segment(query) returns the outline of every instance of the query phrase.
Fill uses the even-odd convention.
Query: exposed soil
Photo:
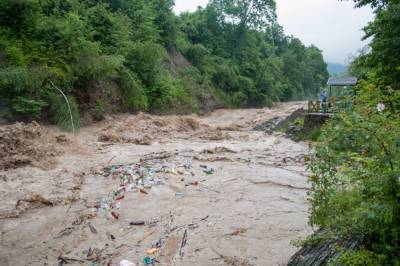
[[[282,117],[305,105],[297,102],[278,105],[271,109],[219,110],[205,117],[191,116],[154,116],[146,114],[109,116],[106,120],[81,130],[80,134],[62,134],[53,128],[41,127],[36,124],[18,124],[0,128],[1,161],[0,180],[0,265],[90,265],[94,262],[100,265],[118,265],[123,258],[142,266],[146,255],[155,259],[155,265],[285,265],[296,250],[289,241],[309,234],[311,230],[307,224],[308,209],[307,196],[307,174],[304,157],[308,151],[307,143],[295,143],[276,133],[271,135],[251,130],[254,126],[273,117]],[[20,156],[25,163],[17,163]]]

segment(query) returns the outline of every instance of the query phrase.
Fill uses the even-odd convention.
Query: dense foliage
[[[333,234],[343,237],[354,237],[362,239],[362,245],[358,250],[345,252],[332,263],[336,265],[400,265],[400,107],[400,6],[397,1],[364,1],[356,1],[359,6],[370,3],[375,9],[376,19],[365,28],[366,36],[371,37],[370,49],[366,51],[355,60],[351,68],[353,72],[365,78],[359,83],[354,110],[346,114],[339,115],[328,124],[315,148],[314,159],[310,167],[314,174],[311,178],[312,188],[311,198],[312,206],[310,223],[330,229]]]
[[[113,98],[117,104],[122,97],[124,110],[146,110],[154,108],[162,108],[171,101],[175,104],[189,105],[189,92],[161,68],[161,61],[165,53],[164,46],[169,46],[174,33],[168,29],[168,25],[173,24],[175,18],[171,12],[172,1],[146,1],[142,0],[120,1],[107,0],[101,1],[83,0],[23,0],[19,1],[5,0],[0,2],[0,80],[1,96],[15,112],[37,118],[45,114],[50,114],[53,121],[58,123],[64,105],[62,97],[54,87],[59,87],[70,97],[71,105],[77,110],[77,99],[82,110],[83,104],[96,116],[104,109],[103,102]],[[78,118],[77,111],[74,117]]]
[[[173,0],[1,0],[0,6],[0,96],[2,100],[0,108],[9,110],[9,114],[22,118],[45,118],[57,123],[64,121],[65,104],[62,95],[57,91],[56,87],[68,95],[75,119],[79,120],[78,110],[82,113],[87,111],[96,119],[101,119],[106,111],[131,111],[178,112],[199,111],[211,101],[233,106],[261,106],[280,100],[298,99],[314,96],[327,78],[326,66],[317,47],[306,47],[297,39],[285,36],[276,21],[274,0],[261,0],[211,1],[207,8],[179,17],[172,13]],[[178,70],[168,65],[172,51],[182,51],[193,65],[184,64],[188,69]]]
[[[210,78],[214,86],[231,96],[233,106],[261,106],[270,104],[274,101],[285,100],[302,99],[315,96],[327,80],[328,74],[320,50],[313,46],[305,47],[298,38],[284,36],[282,29],[276,22],[275,5],[274,1],[268,0],[214,0],[204,9],[199,9],[196,13],[182,14],[180,22],[180,28],[183,34],[178,41],[179,47],[190,61],[200,70],[202,74]]]

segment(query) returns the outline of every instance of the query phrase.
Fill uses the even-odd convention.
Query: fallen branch
[[[187,228],[184,232],[183,238],[182,239],[180,248],[179,253],[180,257],[183,257],[184,253],[182,251],[183,247],[186,245],[187,241]]]
[[[284,184],[268,180],[269,181],[256,181],[248,179],[248,181],[252,183],[257,185],[264,184],[269,184],[278,186],[285,187],[293,189],[305,190],[309,191],[311,189],[307,187],[301,187],[295,186],[288,184]]]
[[[208,219],[209,217],[209,215],[205,216],[205,217],[200,219],[200,221],[204,221]]]
[[[149,237],[153,234],[155,233],[154,229],[153,231],[146,235],[141,239],[138,241],[137,240],[137,244],[139,244]]]
[[[59,265],[68,264],[68,262],[77,262],[84,263],[85,261],[80,259],[72,258],[67,257],[59,255],[61,256],[58,257],[59,263]]]
[[[207,185],[199,183],[199,185],[210,191],[220,194],[221,192],[220,191],[209,188]]]

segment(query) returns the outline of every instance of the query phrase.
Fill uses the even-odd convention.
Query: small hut
[[[355,77],[330,77],[327,83],[328,91],[322,92],[320,100],[316,101],[309,101],[308,106],[308,113],[333,113],[345,111],[349,110],[351,106],[353,95],[354,97],[354,86],[357,85],[358,79]]]

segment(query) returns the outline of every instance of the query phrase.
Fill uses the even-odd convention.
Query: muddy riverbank
[[[205,117],[187,116],[117,115],[90,127],[84,128],[76,135],[64,134],[53,128],[36,129],[35,141],[26,142],[30,148],[24,158],[24,164],[9,164],[0,171],[0,230],[1,234],[0,265],[102,265],[118,265],[123,258],[142,266],[145,256],[155,259],[155,265],[284,265],[296,250],[289,242],[312,232],[307,224],[308,206],[306,195],[308,188],[304,156],[308,151],[307,143],[295,143],[278,134],[269,135],[251,130],[255,125],[276,116],[286,116],[305,104],[296,102],[278,105],[271,109],[219,110]],[[45,142],[52,151],[40,152],[40,159],[35,159],[35,146],[41,151]],[[9,145],[8,149],[15,153],[20,149]],[[12,145],[19,145],[20,141],[12,139]]]

